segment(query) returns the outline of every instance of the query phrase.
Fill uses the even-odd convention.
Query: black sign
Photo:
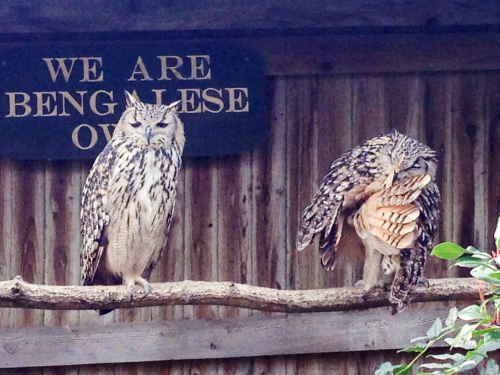
[[[214,155],[233,154],[250,150],[258,143],[264,140],[267,134],[264,109],[264,90],[265,80],[263,65],[257,54],[233,45],[216,43],[208,41],[203,43],[151,43],[101,42],[77,46],[24,44],[9,48],[3,47],[0,56],[0,83],[2,91],[0,130],[2,143],[0,153],[21,159],[70,159],[93,158],[99,153],[110,138],[114,127],[125,107],[124,89],[136,93],[142,102],[168,104],[174,101],[183,100],[179,116],[185,125],[186,139],[185,155]]]

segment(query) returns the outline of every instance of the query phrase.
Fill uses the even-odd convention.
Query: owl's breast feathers
[[[102,267],[105,272],[121,277],[125,272],[144,273],[147,279],[165,246],[174,208],[177,175],[181,164],[182,146],[174,141],[170,148],[155,148],[142,145],[127,137],[116,137],[111,140],[96,160],[87,180],[83,195],[82,206],[82,232],[84,239],[82,255],[82,284],[91,285],[98,269]],[[105,250],[105,264],[99,265]]]

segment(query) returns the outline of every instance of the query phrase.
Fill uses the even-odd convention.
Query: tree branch
[[[142,298],[142,289],[136,292],[136,298],[131,302],[126,286],[66,286],[38,285],[25,282],[19,275],[12,280],[0,282],[0,307],[26,308],[56,310],[76,310],[121,308],[170,305],[221,305],[277,312],[310,312],[341,311],[372,307],[390,306],[386,293],[380,290],[375,291],[363,299],[361,287],[345,287],[310,290],[280,290],[228,282],[183,281],[152,284],[152,291],[146,298]],[[430,287],[416,287],[412,295],[413,302],[464,300],[479,300],[477,287],[478,281],[472,278],[447,278],[429,280]]]

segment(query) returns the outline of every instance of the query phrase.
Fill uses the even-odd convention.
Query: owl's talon
[[[424,287],[429,288],[430,284],[429,285],[429,280],[425,277],[421,276],[418,281],[417,284],[417,286],[421,286]]]
[[[134,285],[130,285],[129,288],[129,292],[131,302],[132,301],[134,300],[133,296],[134,298],[134,292],[135,290]]]
[[[359,287],[363,286],[364,288],[364,282],[361,278],[361,280],[358,280],[354,285],[355,287]]]
[[[152,289],[150,283],[145,279],[141,277],[137,277],[139,278],[136,278],[135,283],[139,285],[143,288],[144,292],[144,295],[141,297],[143,298],[147,297],[151,291]]]
[[[152,289],[152,288],[149,283],[147,283],[144,288],[144,294],[142,298],[146,298],[150,293]]]
[[[369,292],[368,290],[364,289],[363,289],[362,293],[362,297],[365,301],[367,299]]]

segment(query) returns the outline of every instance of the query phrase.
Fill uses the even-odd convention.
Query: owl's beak
[[[152,130],[150,126],[147,126],[145,130],[146,132],[146,138],[148,145],[150,142],[150,140],[152,136]]]

